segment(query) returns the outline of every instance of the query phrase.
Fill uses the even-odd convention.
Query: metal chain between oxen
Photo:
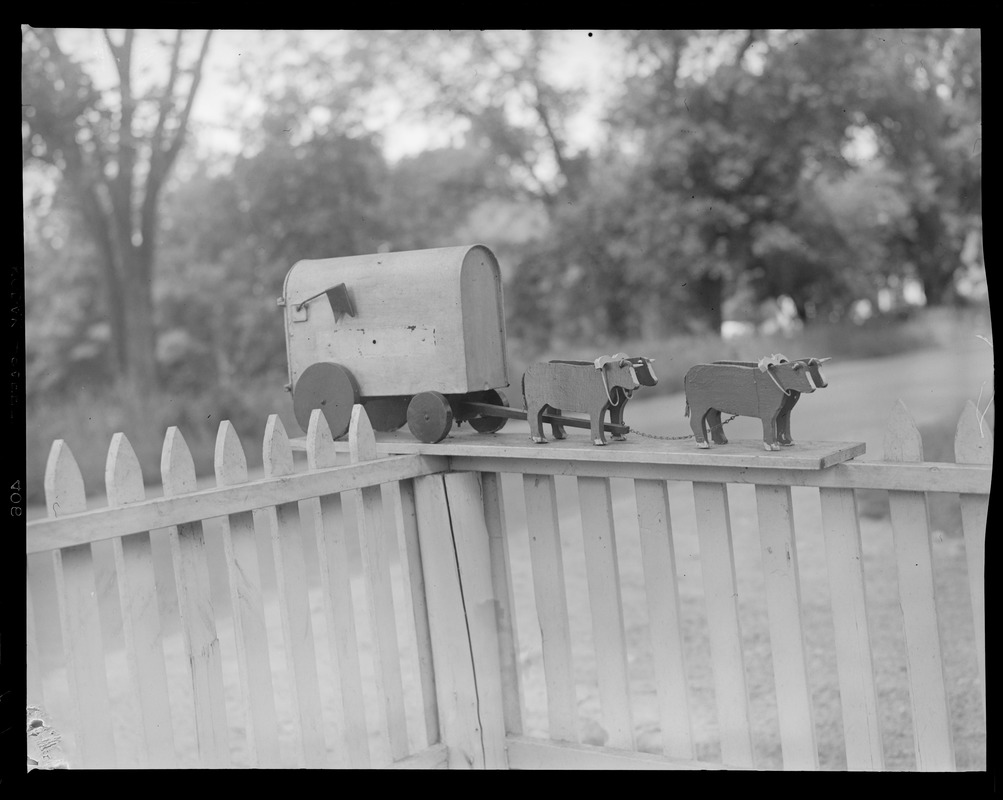
[[[646,438],[661,440],[680,440],[693,438],[694,434],[675,436],[666,436],[647,433],[631,428],[630,432]],[[714,425],[708,426],[709,430],[713,430],[724,426],[739,416],[736,414],[723,421],[718,425]]]

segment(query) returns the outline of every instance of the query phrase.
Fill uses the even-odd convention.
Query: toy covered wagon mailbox
[[[348,431],[353,404],[362,403],[376,431],[394,431],[406,423],[416,439],[431,443],[444,439],[455,421],[467,421],[478,432],[496,432],[507,422],[505,416],[486,416],[481,412],[486,404],[504,410],[508,403],[498,390],[509,385],[506,364],[506,340],[500,270],[494,254],[482,245],[466,246],[299,261],[288,271],[279,305],[284,307],[289,383],[298,424],[306,432],[312,409],[322,409],[335,439]]]

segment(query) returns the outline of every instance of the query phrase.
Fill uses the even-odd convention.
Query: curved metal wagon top
[[[285,325],[290,384],[294,387],[301,373],[314,363],[330,362],[342,365],[354,375],[362,397],[412,395],[426,390],[455,394],[508,387],[504,315],[500,270],[494,254],[481,244],[455,247],[300,261],[287,272],[281,302],[285,307]]]

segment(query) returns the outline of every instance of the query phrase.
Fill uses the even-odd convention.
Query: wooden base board
[[[594,446],[585,437],[571,435],[565,440],[550,439],[546,444],[533,443],[525,433],[478,434],[472,431],[454,430],[443,441],[433,444],[420,443],[407,431],[376,434],[377,452],[380,456],[418,453],[428,455],[463,456],[503,456],[549,460],[618,461],[637,459],[650,463],[681,465],[705,465],[739,467],[773,467],[798,470],[820,470],[852,459],[865,453],[866,445],[861,442],[819,442],[799,441],[795,446],[775,451],[765,451],[760,440],[731,440],[727,445],[712,445],[707,449],[699,449],[691,439],[673,441],[648,439],[629,434],[625,442],[611,441],[605,446]],[[305,449],[305,437],[289,440],[294,449]],[[348,442],[335,442],[335,449],[348,451]]]

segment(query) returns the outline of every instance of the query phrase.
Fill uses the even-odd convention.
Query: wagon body
[[[301,373],[313,364],[328,362],[342,365],[355,377],[361,397],[404,397],[431,390],[451,395],[508,387],[505,326],[500,271],[495,255],[483,245],[466,246],[300,261],[287,274],[283,291],[288,369],[291,387],[295,387]],[[342,283],[356,313],[338,318],[323,292]]]

